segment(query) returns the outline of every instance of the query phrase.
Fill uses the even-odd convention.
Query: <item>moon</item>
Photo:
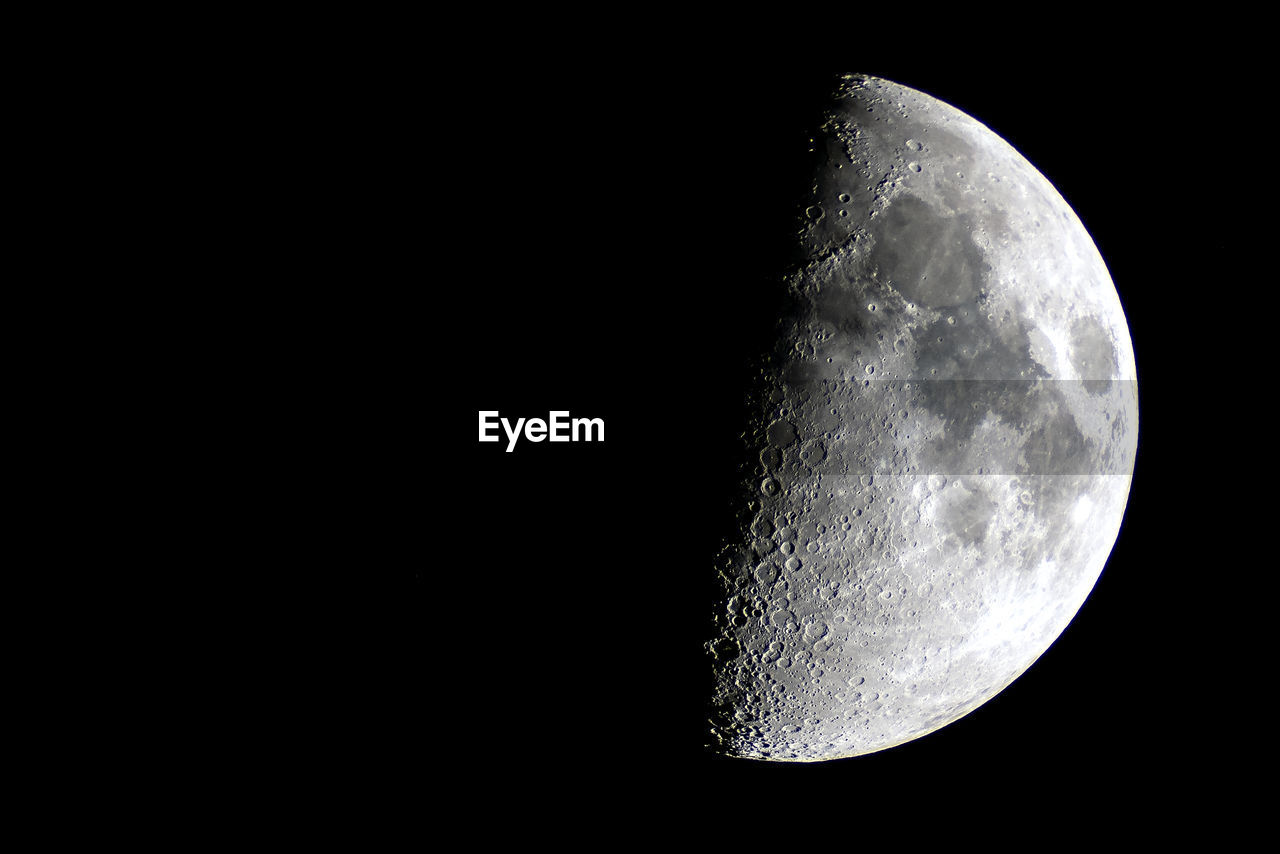
[[[790,308],[779,321],[775,345],[762,363],[753,400],[736,533],[716,557],[721,589],[708,648],[715,676],[709,746],[730,756],[779,761],[820,761],[876,752],[923,736],[973,711],[1020,676],[1062,632],[1092,590],[1119,532],[1134,466],[1138,419],[1135,363],[1125,317],[1105,264],[1080,220],[1049,182],[1013,148],[978,121],[924,93],[873,76],[845,75],[812,143],[817,166],[796,232],[803,260],[785,279]]]

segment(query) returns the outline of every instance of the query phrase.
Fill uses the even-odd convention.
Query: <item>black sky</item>
[[[1061,799],[1085,785],[1109,792],[1197,776],[1188,758],[1216,748],[1193,724],[1221,667],[1214,628],[1200,618],[1213,551],[1188,515],[1214,475],[1205,436],[1205,402],[1223,382],[1204,353],[1216,331],[1214,289],[1222,285],[1233,227],[1220,195],[1241,135],[1196,124],[1193,106],[1215,100],[1222,113],[1235,109],[1221,82],[1231,73],[1114,51],[1084,69],[1055,55],[974,61],[849,56],[841,63],[755,62],[747,52],[681,53],[646,62],[610,61],[606,51],[578,61],[555,57],[428,75],[422,133],[434,154],[415,166],[412,243],[423,255],[424,298],[415,305],[427,340],[418,382],[428,421],[445,436],[426,456],[429,473],[451,457],[450,489],[423,498],[421,547],[404,549],[404,568],[415,575],[409,616],[417,643],[408,656],[424,674],[415,702],[445,720],[422,725],[406,743],[426,756],[446,755],[464,778],[500,777],[536,792],[551,773],[557,793],[609,811],[628,798],[822,787],[915,787],[965,772],[965,786],[1037,789]],[[778,274],[793,261],[788,235],[806,179],[804,149],[834,73],[866,72],[920,89],[974,116],[1012,144],[1056,186],[1089,230],[1110,270],[1128,318],[1138,366],[1141,428],[1137,469],[1122,532],[1101,579],[1075,620],[1031,670],[977,712],[923,739],[871,756],[808,767],[719,760],[702,750],[700,642],[710,562],[728,519],[727,494],[747,359],[769,328]],[[607,419],[604,446],[523,446],[511,455],[475,443],[471,419],[479,408],[530,417],[558,408]]]

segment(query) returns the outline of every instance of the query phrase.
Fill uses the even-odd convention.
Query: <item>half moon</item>
[[[866,754],[918,738],[971,712],[1022,674],[1061,633],[1089,594],[1114,544],[1125,508],[1135,459],[1138,416],[1134,356],[1121,304],[1102,259],[1073,210],[1031,164],[980,122],[923,93],[878,78],[844,76],[815,141],[819,164],[798,233],[807,261],[786,280],[793,308],[780,320],[776,346],[762,368],[748,437],[751,463],[744,471],[739,532],[717,558],[723,590],[709,647],[716,673],[711,746],[728,755],[773,760],[814,761]]]

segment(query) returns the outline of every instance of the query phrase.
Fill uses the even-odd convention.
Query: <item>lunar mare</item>
[[[786,280],[792,307],[780,321],[777,344],[761,369],[736,538],[724,545],[717,569],[724,589],[709,645],[716,675],[711,744],[730,756],[811,762],[873,752],[920,737],[974,710],[1022,674],[1067,626],[1095,584],[1119,532],[1134,464],[1138,417],[1134,358],[1123,311],[1106,267],[1081,222],[1045,178],[1010,146],[976,120],[923,93],[884,80],[854,75],[844,77],[814,143],[819,161],[799,236],[807,261]]]

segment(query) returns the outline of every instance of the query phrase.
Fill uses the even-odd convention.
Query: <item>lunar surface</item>
[[[738,535],[724,545],[716,567],[723,589],[708,650],[716,673],[710,745],[729,756],[811,762],[870,753],[915,739],[962,717],[1004,689],[1033,663],[1065,628],[1092,589],[1118,535],[1134,465],[1138,417],[1134,359],[1123,310],[1104,263],[1079,219],[1046,179],[1016,151],[978,121],[925,94],[881,79],[845,76],[813,142],[819,163],[798,231],[806,260],[785,281],[791,308],[780,321],[776,346],[761,367],[743,479]]]

